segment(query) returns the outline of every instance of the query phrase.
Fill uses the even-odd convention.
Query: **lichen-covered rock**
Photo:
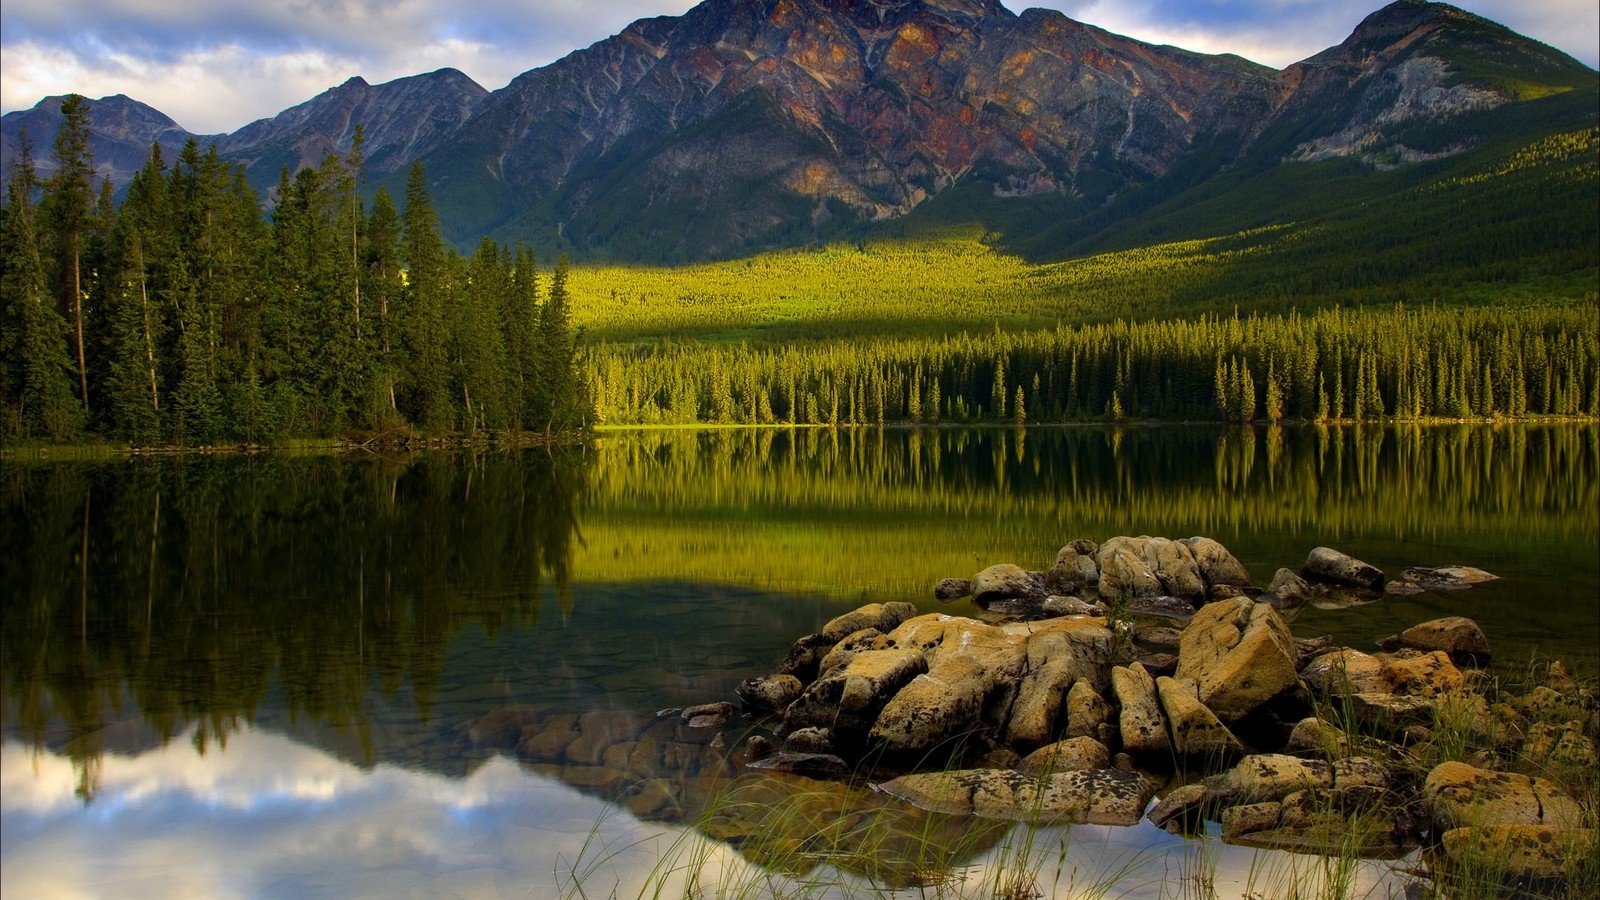
[[[746,680],[737,686],[734,693],[750,708],[762,711],[780,712],[801,695],[804,689],[799,679],[792,675],[769,675]]]
[[[1450,864],[1477,872],[1491,872],[1505,881],[1526,883],[1532,881],[1559,882],[1568,876],[1568,863],[1594,852],[1596,836],[1592,829],[1582,828],[1567,829],[1535,824],[1505,824],[1456,828],[1445,831],[1441,837],[1442,851]]]
[[[1074,631],[1035,634],[1027,639],[1025,672],[1018,684],[1006,731],[1006,742],[1023,748],[1036,747],[1048,742],[1057,731],[1066,693],[1075,682],[1095,680],[1112,653],[1112,640],[1109,632],[1102,629],[1079,629]]]
[[[1235,735],[1206,707],[1200,703],[1192,686],[1169,677],[1156,678],[1156,687],[1162,709],[1167,719],[1173,750],[1180,756],[1219,762],[1243,756],[1246,749]]]
[[[1156,826],[1173,833],[1183,834],[1198,829],[1203,821],[1205,811],[1209,805],[1211,795],[1203,784],[1187,784],[1175,788],[1159,799],[1146,815],[1147,819]]]
[[[873,746],[898,756],[922,755],[950,739],[973,732],[978,726],[985,702],[997,684],[994,677],[977,659],[955,658],[943,662],[931,671],[919,674],[890,698],[871,727],[868,737]]]
[[[1087,679],[1081,679],[1072,685],[1066,696],[1066,726],[1064,733],[1065,738],[1084,737],[1100,739],[1101,729],[1111,718],[1112,710],[1099,691]]]
[[[1421,800],[1439,830],[1492,825],[1546,825],[1564,828],[1576,828],[1582,825],[1582,811],[1577,802],[1548,780],[1514,773],[1489,771],[1458,762],[1445,762],[1431,770],[1423,785]]]
[[[1331,584],[1348,586],[1370,591],[1382,591],[1384,586],[1384,575],[1380,570],[1348,555],[1328,547],[1317,547],[1310,552],[1300,574],[1311,580]]]
[[[782,731],[786,733],[805,727],[826,727],[832,729],[835,739],[850,743],[865,737],[884,705],[906,684],[927,669],[927,662],[922,653],[914,649],[887,649],[860,652],[847,663],[815,681],[785,710]]]
[[[1396,654],[1387,654],[1377,657],[1384,662],[1384,673],[1392,691],[1398,695],[1431,698],[1462,691],[1467,688],[1466,678],[1442,650],[1425,653],[1414,651],[1402,651]]]
[[[1490,663],[1490,648],[1486,637],[1476,622],[1466,617],[1450,616],[1421,623],[1378,642],[1386,651],[1407,648],[1424,651],[1443,651],[1457,666],[1482,667]]]
[[[972,583],[970,579],[950,578],[945,578],[936,585],[934,592],[935,599],[945,603],[972,595]]]
[[[1198,611],[1181,637],[1176,678],[1194,684],[1200,701],[1225,722],[1238,720],[1297,683],[1293,638],[1281,616],[1269,606],[1241,598],[1209,604]]]
[[[1207,592],[1207,584],[1188,545],[1165,538],[1144,536],[1136,537],[1118,536],[1099,546],[1095,559],[1100,571],[1099,594],[1106,598],[1173,596],[1189,600],[1204,600]]]
[[[1357,856],[1387,858],[1400,856],[1416,845],[1408,834],[1404,817],[1385,807],[1381,792],[1360,787],[1340,791],[1304,790],[1291,793],[1279,801],[1269,801],[1225,809],[1222,815],[1223,840],[1230,844],[1336,856],[1353,853]]]
[[[1181,541],[1189,549],[1203,578],[1213,591],[1220,586],[1229,586],[1239,588],[1250,587],[1253,583],[1246,569],[1225,546],[1211,538],[1196,536]]]
[[[1045,587],[1056,594],[1076,595],[1093,587],[1099,582],[1099,572],[1094,557],[1097,548],[1091,541],[1074,541],[1061,548],[1055,562],[1045,576]]]
[[[1087,737],[1067,739],[1040,747],[1021,760],[1016,768],[1026,773],[1036,775],[1058,772],[1104,769],[1111,766],[1110,750],[1097,740]]]
[[[794,730],[785,737],[784,746],[786,750],[798,753],[825,754],[833,754],[835,749],[830,730],[826,727],[812,726]]]
[[[1315,656],[1301,671],[1300,675],[1312,690],[1332,696],[1345,696],[1362,693],[1386,693],[1392,690],[1383,661],[1373,656],[1354,649],[1344,648]]]
[[[1494,580],[1498,580],[1498,576],[1477,568],[1462,566],[1448,566],[1444,567],[1410,567],[1396,581],[1413,587],[1417,590],[1450,591],[1466,589],[1478,584]]]
[[[1113,769],[1060,772],[1042,778],[1012,770],[976,769],[913,774],[875,785],[875,789],[926,810],[957,815],[972,815],[985,818],[1058,824],[1081,823],[1127,826],[1137,824],[1154,790],[1154,784],[1140,774]]]
[[[795,641],[786,657],[776,668],[776,673],[794,675],[804,684],[808,684],[816,679],[819,665],[821,661],[836,642],[825,638],[819,634],[812,634],[801,637]]]
[[[1255,599],[1259,602],[1265,603],[1282,612],[1298,611],[1312,600],[1314,592],[1311,585],[1297,573],[1287,568],[1279,568],[1265,591]]]
[[[1324,760],[1307,760],[1282,754],[1258,754],[1247,757],[1228,771],[1205,779],[1212,795],[1239,804],[1279,799],[1295,791],[1332,785],[1332,767]]]
[[[1308,717],[1301,720],[1294,725],[1284,749],[1285,753],[1296,755],[1312,756],[1343,755],[1349,751],[1349,740],[1344,731],[1316,717]]]
[[[1011,600],[1042,601],[1048,594],[1042,578],[1013,564],[998,564],[985,569],[971,579],[973,601],[982,606],[999,601]]]
[[[1112,671],[1112,687],[1120,707],[1119,722],[1123,749],[1130,753],[1139,754],[1167,753],[1170,748],[1166,725],[1157,697],[1154,681],[1141,664],[1135,662],[1129,667],[1115,666]]]
[[[838,641],[818,663],[818,677],[826,675],[829,671],[845,664],[858,653],[865,650],[886,649],[885,644],[882,640],[883,634],[875,627],[868,627],[852,633]]]
[[[905,621],[918,614],[913,604],[903,602],[869,604],[830,620],[820,631],[821,639],[831,643],[837,643],[853,633],[873,627],[882,633],[888,633]]]

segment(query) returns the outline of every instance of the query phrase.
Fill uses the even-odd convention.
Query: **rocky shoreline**
[[[1114,537],[1102,543],[1072,540],[1045,573],[1003,564],[936,586],[939,601],[972,597],[974,616],[921,613],[910,603],[870,604],[831,620],[819,632],[799,638],[773,673],[740,684],[737,699],[644,717],[615,713],[561,716],[503,711],[469,724],[463,733],[476,744],[510,746],[528,763],[591,766],[590,783],[644,817],[686,819],[725,783],[764,777],[830,781],[941,817],[1132,825],[1144,818],[1175,833],[1192,833],[1219,820],[1224,842],[1329,855],[1395,859],[1423,847],[1437,877],[1470,869],[1505,885],[1557,890],[1596,875],[1596,772],[1600,701],[1553,662],[1519,693],[1490,670],[1490,643],[1474,622],[1456,616],[1417,624],[1367,651],[1293,637],[1288,624],[1304,605],[1343,609],[1377,601],[1386,593],[1462,589],[1495,576],[1468,567],[1414,568],[1396,579],[1330,548],[1315,548],[1298,570],[1280,569],[1262,590],[1226,548],[1209,538]],[[724,823],[707,831],[735,845],[753,835]]]

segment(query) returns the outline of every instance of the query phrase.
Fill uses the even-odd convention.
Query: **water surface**
[[[1436,615],[1465,614],[1481,622],[1503,667],[1555,656],[1586,678],[1600,673],[1600,438],[1594,425],[1237,430],[1174,427],[935,430],[741,430],[609,432],[589,447],[380,458],[277,455],[122,459],[98,463],[5,462],[0,470],[0,585],[5,590],[0,671],[0,892],[31,896],[550,896],[569,891],[582,873],[591,893],[633,895],[676,841],[691,840],[733,880],[765,877],[759,856],[679,828],[706,772],[652,771],[667,799],[624,799],[585,766],[541,764],[471,737],[467,725],[509,707],[539,719],[598,712],[646,722],[658,709],[727,698],[740,680],[770,671],[793,639],[862,602],[909,599],[925,609],[971,610],[932,602],[931,584],[1005,560],[1043,569],[1066,540],[1127,534],[1211,535],[1230,547],[1261,583],[1323,543],[1396,573],[1410,565],[1468,564],[1503,576],[1468,592],[1396,597],[1343,613],[1308,610],[1293,623],[1297,635],[1331,634],[1354,647]],[[1039,845],[1062,841],[1064,866],[1122,857],[1141,896],[1168,895],[1201,853],[1246,891],[1245,874],[1311,863],[1178,840],[1155,829],[1052,829]],[[970,884],[1007,852],[1009,833],[975,826],[969,854],[947,862]],[[876,876],[856,868],[840,879],[860,891]]]

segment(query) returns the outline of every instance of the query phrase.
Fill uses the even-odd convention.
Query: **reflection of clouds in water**
[[[529,774],[509,759],[493,759],[462,781],[384,765],[368,772],[269,732],[245,732],[231,737],[226,751],[199,758],[183,740],[135,758],[106,756],[96,801],[84,808],[72,793],[78,781],[70,760],[6,743],[0,757],[4,845],[0,853],[0,892],[9,897],[167,896],[171,897],[358,896],[458,895],[463,896],[537,895],[553,892],[556,871],[577,858],[592,829],[611,847],[629,844],[638,822],[598,800]],[[624,873],[605,866],[596,877],[609,885]]]
[[[651,872],[703,859],[703,886],[751,885],[762,876],[730,849],[680,829],[639,821],[610,805],[528,772],[508,758],[491,759],[462,781],[386,765],[366,771],[270,732],[248,731],[230,737],[227,750],[198,757],[184,740],[136,757],[106,756],[100,792],[87,808],[72,793],[79,780],[70,760],[7,742],[0,754],[0,890],[6,897],[55,898],[120,896],[205,897],[554,896],[571,885],[569,872],[578,867],[591,894],[627,896],[655,894]],[[1279,890],[1299,890],[1333,873],[1323,859],[1178,839],[1146,823],[1133,828],[1086,826],[1040,830],[1031,841],[1042,891],[1066,898],[1113,878],[1117,897],[1165,897],[1198,874],[1208,876],[1218,896],[1272,895]],[[965,887],[982,890],[996,858],[1012,860],[1024,838],[1017,831],[1010,850],[997,846],[965,871]],[[1371,864],[1358,873],[1357,888],[1383,893],[1384,866]],[[853,886],[842,883],[830,896],[849,897]],[[674,882],[661,895],[680,896],[683,887]]]

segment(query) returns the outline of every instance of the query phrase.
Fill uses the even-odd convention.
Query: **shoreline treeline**
[[[1057,422],[1135,418],[1245,422],[1524,417],[1594,417],[1600,414],[1600,312],[1588,305],[1529,309],[1455,308],[1345,310],[1085,325],[1022,333],[1005,332],[938,338],[881,338],[761,346],[666,343],[655,347],[598,348],[592,366],[598,416],[611,424],[872,424],[888,422]]]
[[[54,176],[37,184],[25,134],[9,177],[0,225],[3,289],[0,331],[0,436],[63,442],[102,437],[136,445],[274,441],[356,434],[396,437],[571,430],[588,417],[584,385],[576,372],[564,258],[541,280],[531,251],[485,242],[467,259],[445,245],[421,165],[412,169],[402,213],[381,188],[369,206],[361,200],[362,134],[346,154],[280,177],[270,217],[239,167],[190,142],[170,167],[156,147],[118,206],[106,184],[94,190],[86,101],[72,95],[53,148]]]

